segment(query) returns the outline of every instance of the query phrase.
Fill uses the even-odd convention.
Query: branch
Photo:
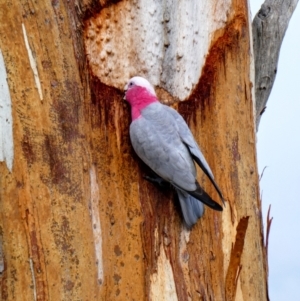
[[[256,108],[256,127],[257,131],[261,116],[265,110],[268,99],[274,83],[277,71],[277,66],[281,45],[287,28],[292,15],[297,5],[298,0],[266,0],[252,22],[253,39],[253,43],[255,62],[255,86]]]
[[[268,252],[269,240],[269,236],[272,222],[273,218],[274,217],[270,218],[270,214],[271,206],[270,204],[269,207],[267,215],[267,221],[266,236],[266,246],[265,244],[266,252],[266,253],[268,257]]]

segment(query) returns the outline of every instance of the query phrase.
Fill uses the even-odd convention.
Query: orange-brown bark
[[[226,204],[223,213],[207,209],[204,216],[190,232],[183,228],[179,205],[172,189],[156,187],[142,177],[150,172],[135,154],[130,144],[128,129],[130,122],[130,113],[121,91],[100,81],[91,65],[92,58],[85,56],[91,38],[86,34],[89,19],[96,17],[103,7],[113,5],[106,1],[82,3],[80,7],[73,3],[56,1],[35,3],[14,1],[0,4],[0,46],[6,66],[12,103],[14,150],[13,168],[11,173],[4,163],[0,163],[0,212],[1,240],[3,244],[4,271],[1,277],[2,300],[155,300],[157,293],[161,300],[227,300],[262,300],[266,300],[266,277],[256,158],[250,57],[251,49],[247,6],[246,2],[233,1],[231,13],[225,26],[214,33],[199,81],[186,101],[174,105],[187,120],[208,161],[225,196]],[[22,22],[25,26],[29,43],[36,62],[43,95],[41,99],[29,61],[22,31]],[[219,196],[201,173],[198,179],[216,200]],[[160,88],[159,95],[167,95],[171,103],[178,99]],[[236,230],[246,219],[248,225]],[[109,14],[100,22],[111,21]],[[237,251],[241,257],[236,261]]]

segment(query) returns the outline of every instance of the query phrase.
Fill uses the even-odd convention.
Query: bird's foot
[[[157,184],[162,187],[165,187],[169,185],[169,183],[160,177],[158,176],[151,177],[149,176],[144,176],[144,180],[145,179],[150,182],[156,184]]]

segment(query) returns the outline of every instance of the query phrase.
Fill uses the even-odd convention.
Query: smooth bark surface
[[[277,72],[277,68],[280,50],[284,36],[293,13],[298,3],[298,0],[266,0],[261,7],[261,8],[254,18],[252,26],[253,34],[253,43],[255,62],[255,86],[256,108],[256,126],[258,131],[260,119],[264,111],[276,77]]]
[[[2,241],[3,267],[0,282],[3,300],[261,300],[267,300],[266,256],[263,240],[255,143],[255,119],[252,93],[253,71],[249,13],[246,1],[150,1],[84,1],[79,5],[76,1],[8,1],[0,3],[0,44],[7,80],[0,83],[8,89],[11,101],[5,102],[6,110],[0,113],[8,119],[5,126],[13,131],[12,139],[7,131],[4,141],[10,141],[10,149],[1,144],[0,183],[0,242]],[[145,76],[155,85],[159,97],[165,102],[172,103],[187,120],[209,163],[227,202],[222,214],[207,208],[204,216],[190,232],[184,228],[177,199],[171,189],[157,187],[143,178],[150,171],[135,155],[129,140],[130,108],[123,100],[122,88],[129,77],[137,74]],[[217,194],[206,178],[199,172],[199,181],[217,201]]]

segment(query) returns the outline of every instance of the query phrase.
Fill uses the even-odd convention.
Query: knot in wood
[[[267,18],[269,16],[271,9],[271,7],[263,5],[262,4],[261,8],[258,13],[258,17],[263,20]]]

